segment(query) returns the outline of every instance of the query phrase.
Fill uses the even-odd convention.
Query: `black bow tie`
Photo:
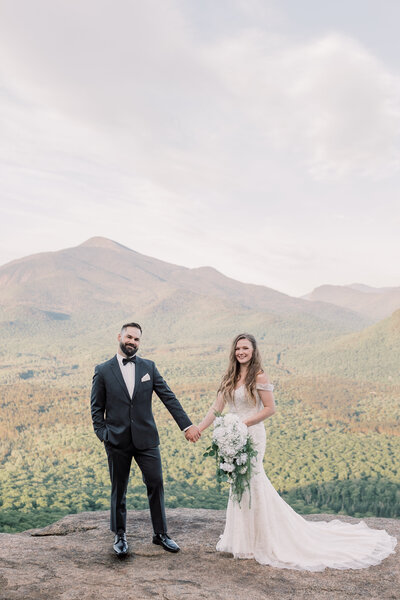
[[[127,358],[123,358],[122,361],[123,365],[125,365],[130,362],[131,362],[135,363],[136,361],[136,356],[134,356]]]

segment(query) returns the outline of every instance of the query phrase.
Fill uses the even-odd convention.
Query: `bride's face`
[[[253,353],[253,345],[249,340],[244,338],[239,340],[236,345],[235,351],[235,355],[237,360],[241,365],[245,365],[249,363],[252,357]]]

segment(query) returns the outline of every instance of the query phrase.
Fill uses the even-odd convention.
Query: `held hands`
[[[201,434],[199,428],[195,425],[191,425],[185,432],[185,438],[189,441],[193,442],[194,443],[198,441],[201,436]]]

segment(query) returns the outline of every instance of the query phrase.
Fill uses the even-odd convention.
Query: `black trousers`
[[[110,529],[115,533],[126,531],[126,496],[132,460],[133,457],[141,471],[143,481],[146,485],[151,517],[154,533],[167,533],[167,528],[164,504],[164,494],[161,459],[159,447],[144,449],[137,449],[133,445],[125,449],[116,448],[109,443],[105,442],[111,482],[111,502]]]

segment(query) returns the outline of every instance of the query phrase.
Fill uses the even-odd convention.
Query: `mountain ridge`
[[[47,310],[52,309],[68,312],[68,300],[74,307],[80,293],[82,304],[87,294],[102,302],[108,302],[112,296],[126,299],[130,295],[143,297],[143,289],[151,290],[154,299],[174,290],[181,289],[203,295],[216,296],[254,309],[271,311],[275,313],[302,313],[330,321],[340,320],[357,322],[356,329],[368,324],[368,320],[345,308],[335,308],[328,304],[308,302],[261,285],[243,283],[226,276],[210,266],[199,267],[192,269],[168,263],[159,259],[146,256],[106,238],[94,237],[77,246],[49,253],[41,253],[18,259],[0,267],[0,282],[3,288],[0,298],[0,303],[3,307],[8,302],[33,306]],[[115,300],[110,304],[119,304]]]
[[[383,319],[391,315],[396,309],[400,308],[400,287],[389,287],[375,288],[358,283],[345,286],[341,286],[325,284],[318,287],[308,294],[302,297],[310,302],[320,301],[329,303],[352,310],[365,317],[375,321]]]

